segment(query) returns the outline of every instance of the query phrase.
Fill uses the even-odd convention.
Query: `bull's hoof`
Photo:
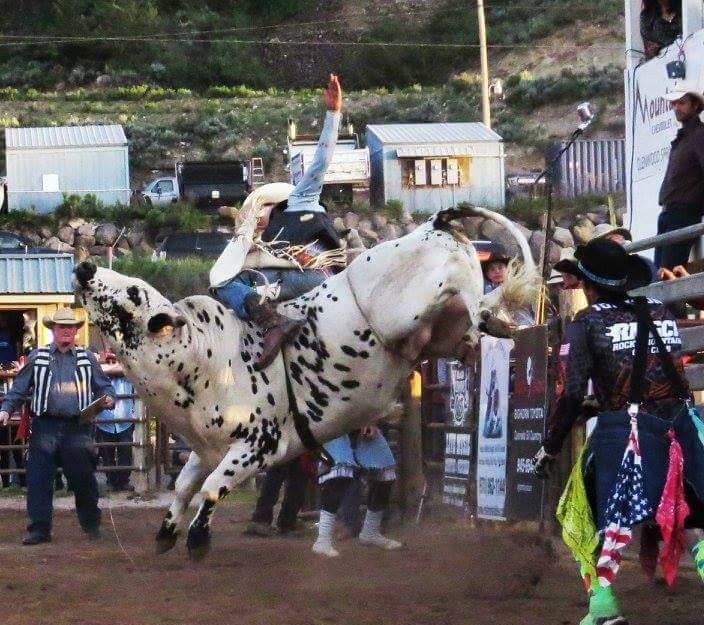
[[[161,526],[156,536],[156,553],[160,555],[172,549],[175,545],[177,541],[178,535],[174,525],[167,525],[165,521]]]
[[[200,561],[207,555],[210,550],[211,540],[210,530],[209,527],[191,527],[188,532],[187,547],[190,559],[196,561]]]

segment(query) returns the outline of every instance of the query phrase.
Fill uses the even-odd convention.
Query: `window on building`
[[[470,183],[470,157],[427,157],[423,158],[401,158],[403,184],[404,187],[468,187]]]

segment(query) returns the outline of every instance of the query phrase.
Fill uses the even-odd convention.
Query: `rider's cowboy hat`
[[[76,328],[79,328],[84,325],[85,321],[84,319],[78,319],[72,309],[64,307],[59,309],[51,316],[48,315],[44,316],[42,321],[44,326],[50,329],[54,328],[56,325],[65,326],[72,326]]]
[[[628,254],[620,244],[606,239],[594,239],[585,245],[578,247],[574,254],[580,278],[595,284],[602,289],[617,293],[624,293],[630,290],[650,284],[652,277],[651,269],[645,260],[636,255]]]
[[[495,262],[499,262],[507,264],[511,261],[512,257],[508,254],[506,249],[503,245],[496,243],[491,243],[487,250],[488,253],[482,259],[480,256],[480,260],[483,269],[490,263]]]
[[[673,102],[680,99],[686,95],[690,95],[698,101],[700,106],[704,109],[704,96],[701,90],[695,81],[689,80],[681,80],[675,82],[672,86],[667,88],[664,98],[668,101]]]

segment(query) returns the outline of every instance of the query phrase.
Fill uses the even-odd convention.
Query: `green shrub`
[[[133,255],[135,256],[115,259],[113,263],[113,269],[126,275],[141,278],[158,290],[166,297],[172,301],[176,301],[191,295],[203,295],[207,294],[209,283],[208,275],[212,264],[212,259],[205,259],[194,257],[179,259],[167,259],[154,261],[148,256]]]
[[[384,214],[388,217],[393,220],[399,220],[403,217],[404,213],[404,209],[403,202],[397,199],[387,200],[382,210]]]

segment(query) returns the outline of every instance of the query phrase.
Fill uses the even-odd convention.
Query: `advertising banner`
[[[477,513],[480,518],[493,519],[505,519],[508,410],[510,355],[514,342],[510,339],[500,339],[486,336],[481,339],[481,367],[477,454]]]
[[[543,482],[533,473],[532,458],[541,446],[545,426],[547,399],[547,326],[543,325],[524,329],[516,333],[513,356],[514,362],[514,380],[510,406],[509,448],[508,453],[506,517],[512,520],[539,520],[541,513]]]

